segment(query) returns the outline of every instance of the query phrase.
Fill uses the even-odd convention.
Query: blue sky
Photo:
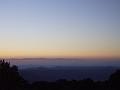
[[[0,40],[1,44],[0,46],[1,52],[0,50],[1,57],[5,56],[6,57],[10,56],[15,57],[90,57],[98,57],[96,56],[105,57],[103,56],[112,57],[119,57],[120,55],[120,20],[120,1],[118,0],[0,0]]]

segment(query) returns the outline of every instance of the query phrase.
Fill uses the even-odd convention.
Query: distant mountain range
[[[118,69],[120,69],[120,67],[95,67],[94,66],[92,67],[87,66],[85,67],[65,66],[59,66],[55,67],[48,67],[50,68],[44,67],[40,67],[32,68],[22,69],[20,70],[20,74],[27,80],[31,82],[36,81],[54,81],[60,79],[75,80],[79,80],[83,79],[90,78],[94,80],[103,80],[108,79],[108,78],[112,73]]]

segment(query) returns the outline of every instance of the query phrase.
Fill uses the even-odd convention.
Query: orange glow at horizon
[[[118,52],[114,53],[110,52],[91,52],[93,51],[89,52],[81,51],[82,52],[78,51],[79,52],[71,51],[67,52],[69,51],[1,51],[0,53],[0,57],[10,58],[8,57],[17,58],[26,58],[24,57],[31,58],[42,58],[40,57],[45,58],[120,58],[120,54]]]

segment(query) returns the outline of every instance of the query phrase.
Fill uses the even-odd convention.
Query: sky
[[[114,58],[120,58],[120,0],[0,0],[0,57],[53,57],[57,58],[55,57],[79,58],[83,57],[87,58],[94,57],[98,57],[103,58],[101,57]]]

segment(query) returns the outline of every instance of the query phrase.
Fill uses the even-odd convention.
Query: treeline
[[[108,80],[102,81],[94,81],[91,79],[90,78],[82,80],[73,80],[69,81],[65,79],[61,79],[56,81],[56,82],[39,81],[38,82],[30,83],[25,80],[20,76],[17,66],[13,65],[12,67],[9,62],[5,62],[4,60],[0,60],[0,90],[120,90],[120,70],[118,70],[112,74],[111,75]]]

